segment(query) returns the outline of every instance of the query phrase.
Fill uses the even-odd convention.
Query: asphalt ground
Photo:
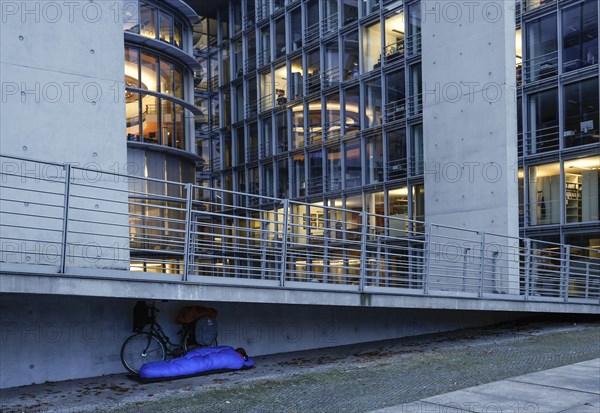
[[[0,390],[0,405],[4,412],[175,412],[365,412],[403,404],[450,392],[525,374],[594,359],[600,355],[600,322],[539,321],[501,324],[491,327],[308,351],[256,357],[256,369],[141,385],[124,374]]]

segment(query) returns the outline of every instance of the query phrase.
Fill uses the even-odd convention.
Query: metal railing
[[[524,61],[523,70],[526,82],[533,82],[558,75],[558,51],[554,51],[549,53],[532,58]]]
[[[0,160],[0,223],[2,266],[0,272],[26,274],[59,274],[93,277],[239,285],[298,288],[353,292],[382,292],[398,294],[439,295],[536,301],[600,303],[600,250],[499,235],[407,219],[400,215],[393,216],[262,196],[90,169],[68,164],[63,165],[2,156]]]
[[[390,102],[385,105],[384,110],[385,122],[391,122],[402,119],[406,118],[406,99],[402,99]]]
[[[560,145],[559,125],[539,129],[535,131],[526,132],[526,153],[529,155],[544,152],[558,150]]]
[[[404,39],[398,40],[390,44],[385,46],[384,53],[384,63],[390,63],[399,60],[403,58],[405,49],[404,46]]]
[[[320,35],[319,28],[320,24],[321,23],[317,22],[307,27],[304,31],[304,44],[307,45],[312,42],[318,40]]]

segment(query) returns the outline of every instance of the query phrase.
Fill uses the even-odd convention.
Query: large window
[[[599,217],[600,159],[600,155],[591,157],[565,161],[564,166],[566,223],[581,222],[598,221]]]
[[[558,71],[557,38],[557,29],[556,14],[552,14],[540,18],[528,24],[526,28],[527,38],[527,58],[525,65],[526,81],[533,81],[556,75]]]
[[[560,164],[557,162],[555,163],[533,166],[529,167],[529,208],[528,221],[529,225],[560,224]]]
[[[327,174],[326,185],[327,183],[326,191],[331,191],[338,190],[342,188],[341,170],[341,158],[340,149],[339,145],[334,147],[330,147],[326,149],[327,153]]]
[[[123,14],[124,30],[139,34],[146,37],[157,39],[183,49],[183,23],[169,12],[150,5],[136,0],[126,0],[123,5]]]
[[[387,132],[386,136],[387,138],[387,180],[391,180],[403,178],[406,178],[407,174],[406,132],[405,128],[397,128]]]
[[[381,23],[377,23],[366,27],[363,31],[363,51],[362,55],[363,59],[362,69],[362,73],[368,72],[381,66]]]
[[[359,62],[359,58],[358,35],[356,31],[351,32],[351,33],[344,35],[342,42],[343,42],[343,55],[342,62],[344,74],[343,79],[346,80],[354,78],[359,76],[359,70],[358,66]]]
[[[166,59],[146,53],[130,47],[125,47],[125,74],[126,94],[125,98],[126,106],[126,132],[128,141],[142,141],[148,143],[163,145],[181,149],[185,149],[185,125],[184,118],[185,110],[183,106],[174,101],[171,97],[183,99],[183,69]],[[145,93],[145,91],[157,92],[165,96],[156,96]]]
[[[365,95],[364,100],[365,104],[364,117],[364,122],[365,128],[375,127],[381,124],[382,120],[382,103],[381,80],[378,76],[378,78],[367,81],[364,87]]]
[[[356,131],[360,130],[360,105],[359,86],[355,86],[344,90],[344,115],[345,133]]]
[[[600,139],[599,130],[599,106],[598,77],[573,84],[566,85],[564,89],[564,131],[565,147],[569,147],[594,143],[598,143]]]
[[[385,118],[387,122],[391,122],[405,118],[406,116],[405,74],[404,69],[401,69],[388,74],[386,78],[386,95]]]
[[[383,182],[383,146],[381,133],[378,133],[373,136],[366,137],[366,177],[365,183],[368,184]]]
[[[344,143],[345,167],[345,188],[349,188],[361,186],[361,158],[360,139],[352,139]]]
[[[559,121],[558,98],[558,92],[556,88],[548,90],[533,94],[528,97],[528,116],[529,122],[526,143],[526,154],[532,154],[559,149]]]
[[[567,72],[598,63],[598,0],[588,0],[571,7],[565,8],[562,13],[562,25],[563,47],[562,51],[563,71]]]

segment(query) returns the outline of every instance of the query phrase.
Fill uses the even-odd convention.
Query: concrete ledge
[[[122,298],[158,299],[181,301],[202,301],[313,305],[347,306],[356,307],[437,309],[494,311],[563,313],[600,314],[600,305],[596,303],[527,301],[517,296],[500,296],[496,298],[476,298],[468,296],[457,296],[455,292],[445,297],[441,291],[425,296],[392,291],[386,292],[330,291],[318,289],[318,285],[308,284],[305,289],[298,286],[282,288],[272,285],[253,283],[246,285],[197,284],[163,281],[157,281],[54,275],[0,274],[0,293],[20,293]],[[246,280],[235,280],[241,283]]]

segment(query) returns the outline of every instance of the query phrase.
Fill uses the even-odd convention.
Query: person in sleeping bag
[[[220,346],[216,347],[206,347],[195,349],[189,352],[184,356],[167,361],[161,361],[146,363],[140,368],[139,375],[142,378],[163,378],[192,375],[217,370],[237,370],[254,366],[254,361],[248,357],[244,349],[242,348],[235,349],[229,346]]]

